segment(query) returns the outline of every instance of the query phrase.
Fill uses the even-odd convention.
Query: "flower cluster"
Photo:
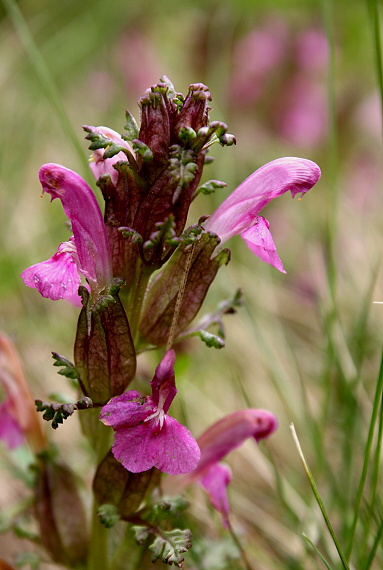
[[[300,158],[279,158],[255,171],[231,193],[213,213],[185,230],[191,201],[200,193],[208,193],[226,185],[214,179],[199,187],[204,165],[209,159],[208,153],[213,143],[229,146],[236,142],[223,122],[209,120],[211,94],[204,84],[191,84],[187,97],[177,92],[165,76],[161,82],[147,90],[139,102],[141,113],[140,127],[128,111],[124,136],[106,127],[84,126],[92,153],[90,167],[106,204],[102,213],[92,189],[78,174],[58,164],[44,164],[39,174],[43,192],[60,200],[73,232],[51,258],[28,268],[21,274],[25,284],[49,299],[81,300],[74,350],[74,364],[53,352],[55,364],[64,368],[59,372],[78,382],[82,397],[74,404],[50,404],[37,400],[46,420],[55,419],[54,427],[79,409],[83,430],[100,454],[100,434],[109,426],[114,430],[114,443],[97,468],[93,487],[98,504],[110,503],[124,520],[132,520],[159,472],[182,477],[182,485],[195,481],[205,488],[213,505],[222,515],[224,524],[228,525],[229,508],[226,489],[231,477],[229,468],[220,461],[250,436],[258,441],[271,435],[278,425],[273,413],[263,410],[240,410],[217,422],[196,441],[190,431],[168,413],[177,392],[174,373],[176,353],[172,347],[191,330],[188,326],[197,314],[220,267],[230,260],[230,252],[222,245],[238,234],[257,257],[284,272],[267,221],[260,213],[270,201],[288,191],[294,196],[305,194],[320,178],[320,170],[314,162]],[[127,389],[136,376],[136,355],[152,348],[164,351],[150,384],[143,392]],[[0,435],[7,431],[10,448],[20,441],[12,422],[22,420],[5,376],[2,380],[8,397],[0,410]],[[55,560],[81,561],[86,550],[75,548],[73,558],[61,541],[59,528],[63,520],[57,517],[57,541],[48,546]],[[39,501],[57,475],[57,463],[45,463],[40,467]]]

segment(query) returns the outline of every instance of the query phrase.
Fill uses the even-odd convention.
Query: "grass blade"
[[[291,427],[292,435],[302,461],[313,492],[326,524],[334,543],[337,550],[342,563],[343,568],[346,570],[350,570],[347,560],[342,550],[334,530],[331,523],[323,502],[320,496],[319,492],[312,474],[306,461],[297,436],[294,425],[292,423]]]

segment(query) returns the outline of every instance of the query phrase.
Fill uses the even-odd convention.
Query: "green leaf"
[[[154,520],[158,523],[169,519],[169,515],[175,517],[184,511],[189,507],[190,503],[181,496],[175,497],[168,497],[164,499],[153,505],[152,509],[152,513]]]
[[[132,529],[135,539],[137,543],[138,544],[142,546],[147,539],[151,533],[152,531],[149,527],[145,526],[133,526]]]
[[[225,345],[225,343],[223,339],[218,336],[208,332],[204,330],[200,330],[197,334],[201,339],[209,348],[212,347],[218,349],[222,349]]]
[[[52,357],[55,361],[52,366],[61,367],[63,369],[56,371],[61,375],[65,376],[69,379],[75,380],[79,379],[79,374],[73,363],[72,364],[69,360],[55,352],[52,352]]]
[[[210,180],[208,181],[198,188],[195,194],[196,195],[200,193],[207,195],[214,193],[216,189],[220,189],[226,187],[227,187],[227,183],[217,180]]]
[[[184,558],[183,554],[191,548],[192,544],[192,535],[189,529],[182,530],[176,529],[169,532],[162,532],[161,536],[157,536],[152,545],[148,546],[152,553],[152,562],[160,560],[166,564],[171,565],[173,564],[181,569]]]
[[[143,142],[138,139],[135,139],[131,142],[133,142],[133,148],[136,153],[137,154],[141,155],[144,160],[148,161],[153,159],[153,153],[149,147]]]
[[[126,123],[124,127],[124,128],[127,132],[126,135],[121,136],[123,139],[128,141],[128,142],[138,138],[139,134],[139,129],[136,121],[131,112],[127,110],[126,113]]]

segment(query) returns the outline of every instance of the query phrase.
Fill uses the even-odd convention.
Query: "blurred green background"
[[[258,449],[250,441],[228,459],[234,473],[230,491],[233,525],[255,570],[320,568],[322,563],[301,535],[304,531],[335,566],[339,563],[288,428],[293,421],[342,545],[347,546],[353,502],[360,475],[380,358],[383,308],[371,302],[383,300],[381,265],[382,221],[382,170],[381,117],[372,23],[368,7],[376,3],[353,1],[345,3],[289,0],[183,1],[28,0],[17,4],[24,21],[8,0],[3,1],[0,14],[0,99],[1,103],[0,204],[0,327],[19,349],[34,396],[45,399],[54,391],[71,392],[52,367],[51,350],[71,358],[78,310],[63,301],[50,302],[24,286],[19,276],[24,268],[51,256],[69,233],[60,204],[40,199],[39,168],[44,162],[57,162],[82,174],[98,192],[87,168],[88,149],[80,125],[106,125],[122,133],[127,108],[139,119],[138,97],[164,74],[186,95],[189,83],[207,83],[213,96],[211,119],[224,121],[237,139],[237,147],[213,148],[214,163],[206,168],[204,179],[226,180],[229,187],[210,197],[200,197],[191,209],[190,223],[207,214],[248,175],[264,163],[280,156],[301,156],[316,161],[322,169],[322,180],[299,203],[286,195],[269,205],[265,212],[287,275],[280,274],[253,256],[238,237],[231,242],[232,262],[221,271],[210,291],[203,313],[242,288],[245,306],[227,320],[226,349],[214,352],[195,340],[188,342],[179,358],[177,382],[181,394],[172,414],[184,419],[195,436],[224,415],[247,406],[270,409],[280,419],[279,431]],[[186,568],[242,568],[236,548],[197,489],[190,492],[193,515],[200,529]],[[358,530],[354,554],[355,569],[367,568],[367,555],[382,524],[382,499],[371,491],[363,501],[364,522]],[[90,482],[89,459],[74,417],[52,435],[66,459]],[[25,491],[12,483],[4,468],[4,492],[0,493],[0,505],[7,509]],[[0,538],[5,558],[30,546]],[[155,358],[143,355],[138,366],[141,374],[150,378]],[[383,553],[378,551],[371,568],[381,568]],[[2,447],[0,457],[5,466],[8,457]]]

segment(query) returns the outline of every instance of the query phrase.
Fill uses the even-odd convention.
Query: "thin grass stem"
[[[36,75],[41,86],[41,90],[46,96],[53,109],[62,128],[84,168],[84,176],[89,179],[90,178],[88,161],[75,131],[72,126],[58,89],[33,37],[23,16],[19,8],[14,0],[4,0],[4,5],[7,11],[8,15],[16,30],[22,44],[29,58]]]
[[[359,516],[360,508],[368,470],[375,427],[376,422],[382,397],[383,379],[383,352],[382,354],[381,362],[375,394],[369,429],[365,450],[363,466],[361,475],[356,495],[353,519],[349,533],[349,540],[346,552],[347,560],[349,560],[352,552],[357,524]]]
[[[350,570],[347,560],[343,552],[334,530],[331,523],[325,507],[320,495],[314,479],[312,474],[306,461],[297,436],[294,425],[292,423],[291,427],[292,435],[300,456],[303,464],[312,489],[315,497],[333,541],[338,552],[342,565],[345,570]]]
[[[367,0],[373,42],[375,67],[376,71],[378,87],[380,96],[380,100],[382,116],[383,118],[383,73],[382,50],[379,13],[378,3],[377,0]],[[383,137],[383,121],[381,126],[382,130],[382,139]]]
[[[328,570],[333,570],[332,566],[330,565],[319,550],[309,538],[305,533],[303,533],[303,537],[311,547],[317,554],[320,558],[324,564],[327,569]]]

